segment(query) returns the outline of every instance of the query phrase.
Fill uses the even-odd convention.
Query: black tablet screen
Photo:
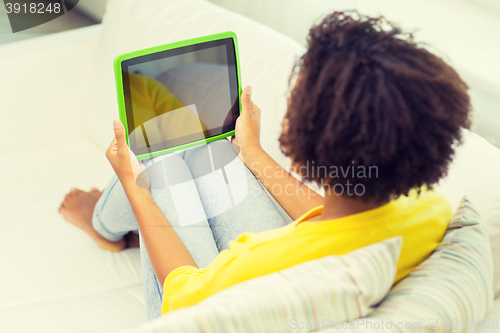
[[[226,133],[234,129],[236,119],[239,113],[239,98],[234,44],[231,37],[154,53],[122,61],[122,74],[124,85],[124,95],[129,135],[130,148],[137,156],[174,147]]]

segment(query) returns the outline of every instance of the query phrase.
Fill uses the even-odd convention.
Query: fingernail
[[[252,90],[251,86],[247,86],[246,88],[247,92],[247,94],[251,95],[252,94]]]
[[[114,120],[113,123],[113,127],[115,128],[119,128],[121,126],[121,122],[118,120]]]

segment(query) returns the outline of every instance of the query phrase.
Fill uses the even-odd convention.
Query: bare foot
[[[102,248],[114,252],[122,251],[126,246],[126,242],[123,238],[116,242],[109,241],[95,231],[92,225],[92,216],[94,208],[102,192],[95,188],[93,188],[88,192],[73,188],[66,196],[59,209],[60,214],[61,213],[65,220],[79,228],[85,232]]]

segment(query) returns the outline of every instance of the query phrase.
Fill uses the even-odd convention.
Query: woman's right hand
[[[235,135],[232,142],[239,146],[240,151],[238,155],[244,161],[245,155],[250,154],[256,150],[261,149],[260,140],[260,126],[261,110],[251,99],[252,90],[250,86],[246,86],[241,95],[241,102],[242,108],[241,113],[236,121],[235,131]]]
[[[139,162],[134,154],[127,145],[125,135],[125,130],[123,125],[120,120],[114,120],[113,125],[115,137],[112,142],[107,151],[106,156],[115,172],[123,187],[127,188],[129,184],[135,184],[144,188],[149,188],[150,184],[148,175],[142,162]]]

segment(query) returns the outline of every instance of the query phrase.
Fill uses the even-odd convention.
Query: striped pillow
[[[439,247],[408,276],[395,286],[377,309],[366,318],[360,319],[352,330],[338,330],[344,332],[375,332],[386,331],[405,332],[409,331],[462,332],[480,331],[486,327],[500,328],[500,322],[483,322],[482,320],[493,303],[493,265],[489,239],[486,225],[468,199],[464,197]],[[337,330],[323,330],[330,333]]]
[[[381,301],[388,292],[395,278],[397,262],[401,248],[402,237],[395,237],[354,251],[342,256],[330,256],[302,263],[274,273],[248,280],[228,288],[193,306],[171,312],[130,332],[289,332],[306,332],[322,327],[369,315],[373,310],[373,306]]]

